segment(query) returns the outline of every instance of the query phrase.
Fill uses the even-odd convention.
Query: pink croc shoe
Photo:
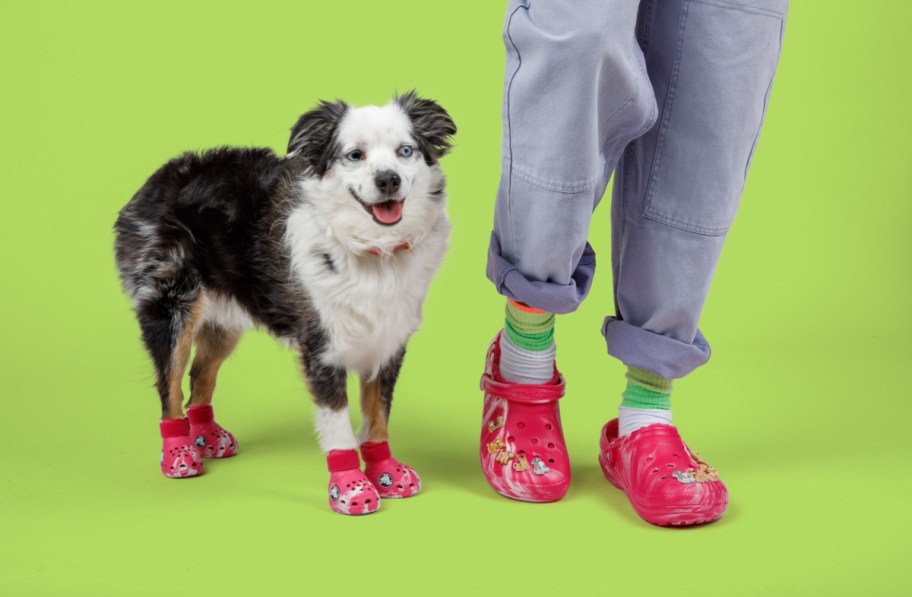
[[[225,458],[234,455],[237,451],[237,443],[233,435],[218,424],[214,419],[213,410],[210,404],[190,406],[187,412],[187,416],[190,422],[190,435],[203,458]]]
[[[360,462],[356,450],[331,450],[327,456],[327,463],[330,474],[330,478],[328,490],[330,507],[335,512],[347,515],[362,515],[376,512],[380,505],[380,497],[377,491],[365,475],[360,470]]]
[[[160,424],[160,433],[163,440],[163,446],[160,463],[162,473],[168,478],[181,478],[197,476],[204,473],[202,460],[190,437],[190,425],[187,419],[163,419]]]
[[[481,380],[481,387],[485,392],[480,448],[481,465],[487,481],[497,492],[509,498],[529,502],[550,502],[560,500],[568,490],[571,476],[569,460],[562,432],[558,401],[564,395],[565,383],[555,366],[554,377],[549,384],[519,384],[506,381],[500,376],[499,367],[500,352],[498,335],[489,348],[485,372]]]
[[[365,474],[383,499],[391,498],[395,499],[411,497],[417,494],[421,488],[421,481],[416,471],[391,456],[388,442],[366,442],[361,445],[361,455],[365,463]]]
[[[703,461],[686,446],[674,425],[654,424],[639,429],[624,437],[618,437],[618,422],[615,418],[603,427],[600,442],[599,462],[606,477],[611,483],[624,491],[638,515],[651,524],[662,526],[679,526],[705,523],[720,519],[728,504],[728,490],[718,477],[716,470]]]

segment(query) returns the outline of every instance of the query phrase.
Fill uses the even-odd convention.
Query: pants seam
[[[648,214],[652,195],[658,176],[664,152],[664,143],[673,111],[676,90],[682,57],[689,1],[685,0],[681,6],[681,21],[678,27],[678,38],[675,50],[672,73],[666,94],[662,116],[656,141],[656,147],[646,184],[644,192],[643,207],[644,215]]]
[[[507,209],[511,232],[511,254],[516,255],[515,227],[512,216],[512,203],[513,199],[512,192],[513,160],[512,137],[512,129],[510,111],[510,99],[513,82],[521,67],[522,63],[521,55],[518,48],[512,38],[511,31],[510,32],[513,18],[518,11],[526,6],[520,4],[511,13],[507,22],[506,33],[511,45],[512,45],[517,57],[517,65],[508,85],[506,93],[506,103],[509,161],[507,187]]]
[[[515,167],[512,170],[512,175],[525,182],[532,185],[545,190],[569,194],[585,191],[594,188],[596,180],[567,182],[557,181],[538,178],[523,171]]]
[[[786,15],[773,10],[739,4],[732,2],[727,2],[720,0],[691,0],[691,2],[715,6],[721,8],[740,11],[775,18],[782,19]]]

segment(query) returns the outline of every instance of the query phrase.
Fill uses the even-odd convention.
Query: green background
[[[501,324],[503,302],[482,275],[499,163],[503,2],[349,2],[3,2],[0,12],[0,230],[2,413],[0,421],[0,595],[302,594],[714,594],[892,595],[910,588],[910,452],[908,448],[910,333],[910,138],[908,25],[912,3],[794,1],[764,132],[701,326],[715,348],[712,362],[675,386],[675,418],[690,443],[719,468],[733,495],[729,512],[719,523],[687,530],[662,530],[639,521],[621,493],[604,482],[596,461],[598,430],[614,414],[624,382],[622,367],[606,355],[598,327],[612,308],[608,209],[597,211],[591,239],[604,264],[589,299],[578,312],[558,319],[559,362],[570,383],[562,414],[575,476],[569,495],[558,504],[532,505],[502,499],[486,486],[475,459],[482,398],[477,385],[487,342]],[[326,507],[326,469],[312,432],[313,410],[291,353],[261,332],[249,333],[223,371],[215,401],[220,420],[240,438],[240,456],[207,464],[207,475],[191,481],[170,481],[159,475],[158,402],[136,324],[113,267],[111,226],[117,212],[156,167],[180,151],[224,144],[285,147],[288,127],[320,97],[375,104],[412,87],[442,102],[460,126],[453,154],[445,159],[454,232],[450,251],[426,301],[425,323],[411,343],[398,390],[391,432],[397,453],[422,473],[426,490],[415,499],[385,502],[379,514],[358,519],[335,515]]]

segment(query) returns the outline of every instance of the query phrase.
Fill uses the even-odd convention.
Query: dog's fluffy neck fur
[[[321,178],[305,178],[298,183],[303,200],[292,209],[287,219],[285,239],[291,259],[292,275],[308,292],[330,339],[329,345],[321,358],[326,364],[344,367],[374,377],[382,365],[398,352],[421,323],[422,303],[433,275],[446,251],[450,227],[445,211],[445,194],[432,201],[406,203],[405,211],[410,217],[377,233],[377,224],[366,218],[353,219],[345,211],[332,209],[333,201],[346,196],[331,175]],[[442,182],[442,175],[435,166],[431,181],[420,181],[414,192],[423,192],[428,184]],[[411,250],[393,251],[394,247],[404,242],[412,243]],[[361,228],[370,226],[370,236],[361,232]],[[380,249],[381,255],[370,254],[369,249]]]

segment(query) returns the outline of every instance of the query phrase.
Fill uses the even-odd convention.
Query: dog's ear
[[[298,157],[304,160],[310,170],[319,176],[323,176],[340,150],[336,141],[336,129],[350,107],[344,102],[337,100],[335,102],[321,101],[319,105],[301,116],[292,129],[287,151],[288,155]]]
[[[432,100],[420,98],[414,90],[412,90],[394,99],[411,120],[413,127],[413,133],[419,145],[425,160],[429,166],[434,164],[451,149],[450,137],[457,132],[455,124],[445,109]]]

